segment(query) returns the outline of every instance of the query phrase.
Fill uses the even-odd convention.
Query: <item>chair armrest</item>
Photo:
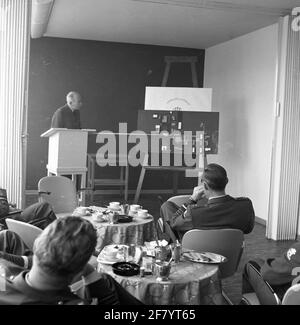
[[[49,195],[52,193],[48,191],[40,191],[39,190],[38,195],[45,194]]]

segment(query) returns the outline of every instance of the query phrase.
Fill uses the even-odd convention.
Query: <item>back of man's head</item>
[[[228,182],[227,174],[225,169],[221,166],[217,164],[211,163],[213,164],[208,164],[204,171],[202,175],[202,181],[207,183],[207,184],[212,190],[217,191],[223,191],[225,188]]]
[[[41,234],[35,241],[33,251],[37,261],[38,266],[47,274],[63,278],[71,277],[81,271],[88,261],[95,249],[97,238],[96,232],[92,224],[88,221],[78,217],[68,216],[56,220],[46,227]]]

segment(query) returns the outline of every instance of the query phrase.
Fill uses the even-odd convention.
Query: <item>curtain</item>
[[[291,240],[297,238],[298,226],[300,183],[300,32],[292,30],[292,21],[294,17],[290,16],[286,16],[280,20],[279,27],[280,32],[279,39],[278,71],[277,90],[277,104],[275,134],[273,149],[270,200],[267,230],[267,237],[276,240]]]
[[[28,73],[29,59],[30,29],[30,18],[31,0],[0,0],[0,186],[7,189],[8,197],[9,201],[16,203],[19,208],[24,207],[25,191],[26,148],[27,108]]]

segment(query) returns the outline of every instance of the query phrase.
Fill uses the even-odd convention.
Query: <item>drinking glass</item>
[[[181,245],[179,243],[173,244],[175,243],[171,244],[172,253],[172,257],[174,262],[177,263],[180,261],[181,254],[182,250],[181,252]]]
[[[172,254],[171,249],[169,245],[165,246],[156,246],[155,249],[155,259],[158,260],[165,261],[170,259],[171,255]]]
[[[155,265],[155,274],[157,278],[155,279],[158,281],[167,281],[169,277],[171,268],[171,263],[167,262],[156,262]]]
[[[111,212],[108,214],[109,218],[109,223],[111,224],[115,224],[117,223],[119,218],[117,213],[115,212]]]
[[[126,248],[124,254],[124,258],[126,262],[133,262],[135,257],[136,249],[135,245],[131,244],[130,246],[126,246]]]
[[[130,208],[129,204],[124,204],[123,207],[123,211],[124,215],[128,215],[129,213]]]

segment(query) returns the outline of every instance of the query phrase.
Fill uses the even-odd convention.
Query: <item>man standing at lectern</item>
[[[62,107],[57,109],[52,118],[51,127],[52,128],[60,128],[75,129],[79,129],[81,128],[80,117],[80,109],[82,105],[81,96],[78,92],[72,91],[67,94],[66,99],[67,103]]]

